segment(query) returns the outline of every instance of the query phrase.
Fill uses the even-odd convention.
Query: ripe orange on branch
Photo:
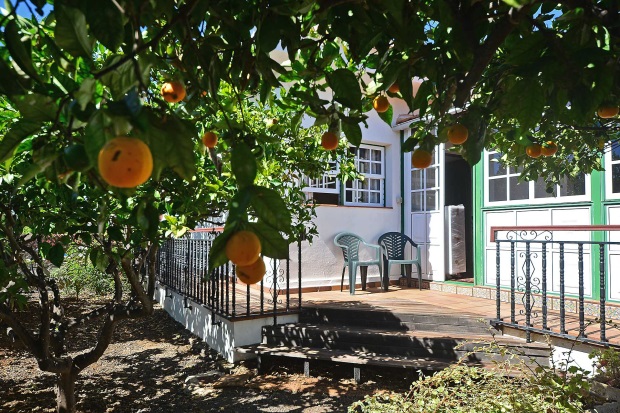
[[[553,156],[558,150],[558,146],[552,141],[547,141],[546,143],[541,146],[541,154],[544,156]]]
[[[420,169],[426,168],[432,164],[433,160],[433,154],[423,149],[418,148],[414,151],[411,156],[411,161],[412,167]]]
[[[254,263],[258,259],[261,252],[261,243],[257,236],[252,232],[243,230],[233,234],[227,242],[225,249],[225,252],[228,259],[238,266],[247,266]]]
[[[541,156],[542,152],[542,146],[539,144],[533,144],[526,147],[526,154],[531,157],[533,158],[537,158]]]
[[[176,103],[181,101],[185,98],[186,94],[186,90],[184,85],[181,82],[175,81],[163,83],[161,90],[161,93],[165,101],[172,103]]]
[[[266,267],[263,259],[259,255],[259,258],[253,263],[247,266],[236,266],[236,274],[240,281],[246,284],[256,284],[262,280],[266,272]]]
[[[202,137],[202,141],[204,145],[208,148],[213,148],[217,145],[218,139],[218,135],[213,132],[206,132]]]
[[[617,106],[601,106],[597,111],[598,116],[601,118],[605,119],[612,118],[616,116],[620,113],[620,108]]]
[[[151,152],[148,146],[140,139],[128,137],[116,137],[105,144],[100,151],[98,157],[98,166],[99,172],[104,181],[113,186],[121,188],[133,188],[147,181],[152,174],[153,166],[153,160]]]
[[[326,150],[333,150],[337,148],[339,140],[338,136],[334,133],[328,131],[323,134],[321,138],[321,146]]]
[[[448,141],[453,144],[457,145],[462,144],[467,141],[468,137],[468,128],[461,124],[456,123],[449,128],[447,133]]]
[[[378,113],[382,113],[386,112],[389,108],[390,104],[388,100],[385,96],[377,96],[373,101],[373,107]]]
[[[397,83],[393,83],[388,89],[388,91],[395,94],[400,92],[400,89],[398,84]]]

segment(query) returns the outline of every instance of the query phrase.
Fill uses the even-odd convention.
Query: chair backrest
[[[405,251],[407,243],[411,244],[414,249],[418,245],[414,242],[407,236],[399,232],[389,232],[384,234],[379,237],[379,243],[385,250],[387,254],[387,259],[401,260],[405,260]]]
[[[344,257],[345,262],[348,262],[350,260],[355,261],[359,260],[359,244],[363,241],[361,237],[355,234],[346,232],[335,235],[337,236],[333,239],[335,244],[342,249]]]

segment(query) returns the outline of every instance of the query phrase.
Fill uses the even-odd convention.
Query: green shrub
[[[61,290],[66,293],[74,295],[78,301],[81,294],[85,292],[98,295],[108,294],[114,292],[114,282],[111,276],[93,266],[84,248],[77,246],[72,246],[66,252],[65,258],[61,267],[52,270],[52,277],[56,279]]]
[[[349,409],[350,413],[489,413],[509,412],[530,413],[576,413],[584,411],[584,406],[589,403],[589,384],[585,378],[585,372],[575,367],[569,367],[559,371],[554,368],[544,367],[530,368],[509,354],[508,361],[496,364],[495,368],[489,369],[457,363],[430,376],[423,376],[413,383],[408,393],[370,396],[353,404]],[[486,350],[498,352],[498,345],[491,344]]]

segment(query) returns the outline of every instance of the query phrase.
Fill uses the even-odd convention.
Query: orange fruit
[[[533,144],[526,147],[526,154],[531,157],[533,158],[537,158],[541,156],[542,152],[542,146],[539,144]]]
[[[147,181],[151,175],[153,168],[153,160],[151,152],[148,146],[140,139],[128,137],[116,137],[107,142],[100,151],[98,157],[98,164],[99,172],[104,181],[113,186],[121,188],[133,188]]]
[[[461,124],[456,123],[449,128],[447,133],[448,141],[455,145],[462,144],[467,141],[468,137],[468,128]]]
[[[423,149],[416,149],[411,156],[411,161],[412,167],[420,169],[426,168],[432,164],[433,160],[433,154]]]
[[[395,83],[388,88],[388,91],[395,94],[400,92],[399,84]]]
[[[261,243],[257,236],[252,232],[244,230],[234,233],[227,242],[225,250],[228,259],[238,266],[247,266],[254,263],[258,259],[261,252]]]
[[[218,139],[218,137],[216,133],[212,132],[206,132],[202,137],[202,141],[204,145],[208,148],[213,148],[217,145]]]
[[[185,98],[186,94],[185,86],[181,82],[175,81],[170,82],[165,82],[161,89],[161,93],[165,101],[172,103],[177,103]]]
[[[558,146],[552,141],[547,141],[546,143],[541,146],[541,154],[544,156],[553,156],[558,150]]]
[[[236,274],[240,281],[246,284],[256,284],[262,280],[266,272],[266,268],[264,260],[260,257],[253,263],[247,266],[236,266]]]
[[[339,140],[338,136],[334,133],[328,131],[323,134],[321,138],[321,146],[326,150],[333,150],[337,148]]]
[[[377,96],[373,101],[373,107],[378,113],[382,113],[387,111],[389,109],[390,105],[389,101],[388,100],[385,96]]]
[[[598,116],[601,118],[605,119],[612,118],[616,116],[620,113],[620,108],[616,106],[601,106],[597,111]]]

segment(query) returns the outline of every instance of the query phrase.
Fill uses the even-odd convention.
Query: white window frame
[[[606,199],[620,199],[620,193],[613,193],[613,171],[613,165],[620,164],[620,159],[615,161],[612,160],[612,156],[613,148],[616,145],[620,147],[620,144],[614,143],[609,150],[605,152],[604,164],[605,168],[604,174],[605,176],[605,195]]]
[[[356,148],[355,157],[355,166],[358,172],[366,178],[380,181],[379,182],[379,190],[363,189],[359,187],[363,181],[358,179],[351,181],[352,188],[348,188],[346,184],[344,185],[343,198],[343,205],[348,206],[385,207],[385,191],[386,169],[386,152],[384,146],[362,144]],[[352,193],[352,199],[356,199],[356,195],[363,192],[365,192],[369,194],[379,192],[379,202],[377,203],[354,201],[347,202],[347,193]],[[366,161],[370,166],[374,163],[379,163],[381,166],[381,174],[374,174],[370,172],[366,173],[361,173],[359,167],[360,161]],[[381,158],[379,162],[371,160],[372,158],[360,160],[359,157],[359,149],[367,149],[370,151],[379,151],[381,155]],[[359,195],[357,195],[357,199],[359,199]]]
[[[341,183],[337,176],[339,172],[339,166],[337,162],[333,162],[333,168],[325,173],[321,177],[314,179],[312,179],[306,176],[303,176],[303,182],[305,186],[303,187],[302,191],[308,193],[321,193],[340,194],[340,187]],[[335,181],[336,185],[336,188],[326,188],[325,185],[330,181]]]
[[[485,190],[484,202],[485,206],[529,205],[536,204],[536,205],[563,202],[575,202],[590,201],[591,197],[590,194],[591,192],[589,175],[585,174],[585,194],[581,195],[565,196],[558,195],[551,197],[538,198],[534,197],[535,191],[535,185],[536,181],[528,181],[529,187],[528,198],[516,200],[494,201],[490,201],[490,182],[496,178],[489,176],[490,167],[489,162],[489,156],[498,152],[494,151],[487,151],[485,150],[483,154],[484,158],[483,170],[484,178],[484,192]],[[509,169],[502,179],[506,179],[507,189],[509,191],[509,178],[520,175],[513,172]],[[560,186],[556,185],[556,194],[560,194]]]

